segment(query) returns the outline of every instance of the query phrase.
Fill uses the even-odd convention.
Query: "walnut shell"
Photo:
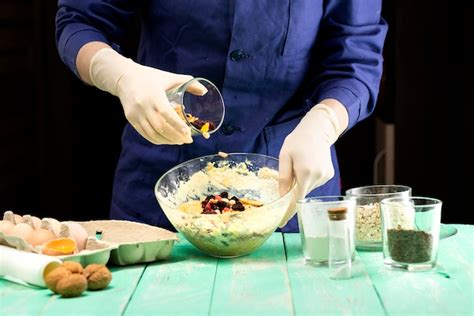
[[[63,267],[73,273],[83,274],[84,270],[81,264],[77,262],[69,261],[67,261],[62,264]]]
[[[84,273],[87,279],[88,283],[88,290],[100,290],[106,288],[109,284],[112,278],[112,275],[105,265],[99,264],[90,264],[85,268]]]
[[[59,293],[57,291],[57,285],[60,280],[71,275],[72,273],[64,267],[60,266],[47,274],[44,279],[46,285],[48,289],[49,289],[55,293]]]
[[[59,280],[56,286],[57,293],[59,293],[62,297],[69,298],[80,296],[87,288],[87,280],[83,274],[74,273]]]

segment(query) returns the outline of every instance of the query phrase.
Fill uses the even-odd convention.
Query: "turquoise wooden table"
[[[316,315],[320,314],[355,315],[474,315],[473,303],[474,299],[473,285],[474,275],[474,226],[457,225],[458,234],[441,241],[437,270],[413,273],[386,270],[382,263],[382,254],[378,252],[359,252],[354,265],[354,276],[351,280],[338,281],[330,280],[327,268],[322,268],[306,265],[301,254],[299,235],[275,233],[260,250],[248,256],[235,259],[216,259],[201,254],[184,240],[175,246],[171,261],[113,269],[113,278],[110,288],[99,292],[88,292],[80,298],[63,299],[44,289],[32,289],[0,279],[0,315],[212,315]]]

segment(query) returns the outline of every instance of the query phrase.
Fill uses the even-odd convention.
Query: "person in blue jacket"
[[[119,97],[128,122],[122,134],[122,150],[115,175],[110,218],[137,221],[172,229],[154,197],[153,188],[158,178],[171,167],[189,159],[219,152],[253,152],[279,157],[280,189],[284,193],[293,181],[297,182],[297,198],[302,198],[309,193],[320,195],[340,195],[338,163],[333,145],[341,134],[372,113],[375,106],[382,69],[382,50],[387,28],[381,16],[381,0],[241,0],[235,1],[163,0],[157,1],[119,0],[59,0],[56,21],[58,51],[65,64],[85,82]],[[222,126],[210,139],[191,138],[190,131],[169,104],[164,92],[193,78],[204,77],[215,83],[222,93],[226,104],[226,117]],[[141,36],[136,61],[121,56],[121,44],[132,19],[139,9],[141,13]],[[292,232],[298,229],[294,213],[290,211],[282,223],[282,231]],[[194,85],[196,93],[204,93],[202,86]]]

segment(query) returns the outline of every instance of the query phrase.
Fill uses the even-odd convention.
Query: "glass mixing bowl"
[[[154,190],[158,201],[165,214],[177,230],[193,245],[208,255],[225,258],[242,256],[253,252],[265,242],[277,228],[293,200],[294,186],[284,195],[280,197],[278,185],[278,159],[268,156],[256,154],[230,154],[225,157],[218,155],[205,156],[185,162],[173,168],[164,174],[157,182]],[[199,209],[197,213],[180,210],[181,204],[195,200],[203,200],[206,196],[219,193],[224,191],[229,192],[229,196],[235,196],[239,198],[245,198],[262,202],[262,206],[243,211],[218,214],[201,214]]]

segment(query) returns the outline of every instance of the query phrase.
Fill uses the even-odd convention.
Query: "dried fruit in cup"
[[[197,119],[191,123],[193,126],[201,132],[204,138],[209,138],[209,132],[214,130],[215,128],[215,124],[209,121],[200,120],[199,118],[195,118]]]
[[[209,132],[215,130],[216,127],[214,123],[210,121],[202,120],[197,117],[196,117],[189,113],[183,113],[182,106],[178,105],[174,107],[174,108],[177,113],[180,117],[182,119],[185,121],[187,120],[189,123],[201,132],[204,138],[208,139],[210,136]]]
[[[60,239],[55,239],[45,243],[42,248],[42,253],[48,255],[56,256],[57,255],[67,255],[75,253],[77,249],[77,245],[75,240],[70,238],[58,238]]]

